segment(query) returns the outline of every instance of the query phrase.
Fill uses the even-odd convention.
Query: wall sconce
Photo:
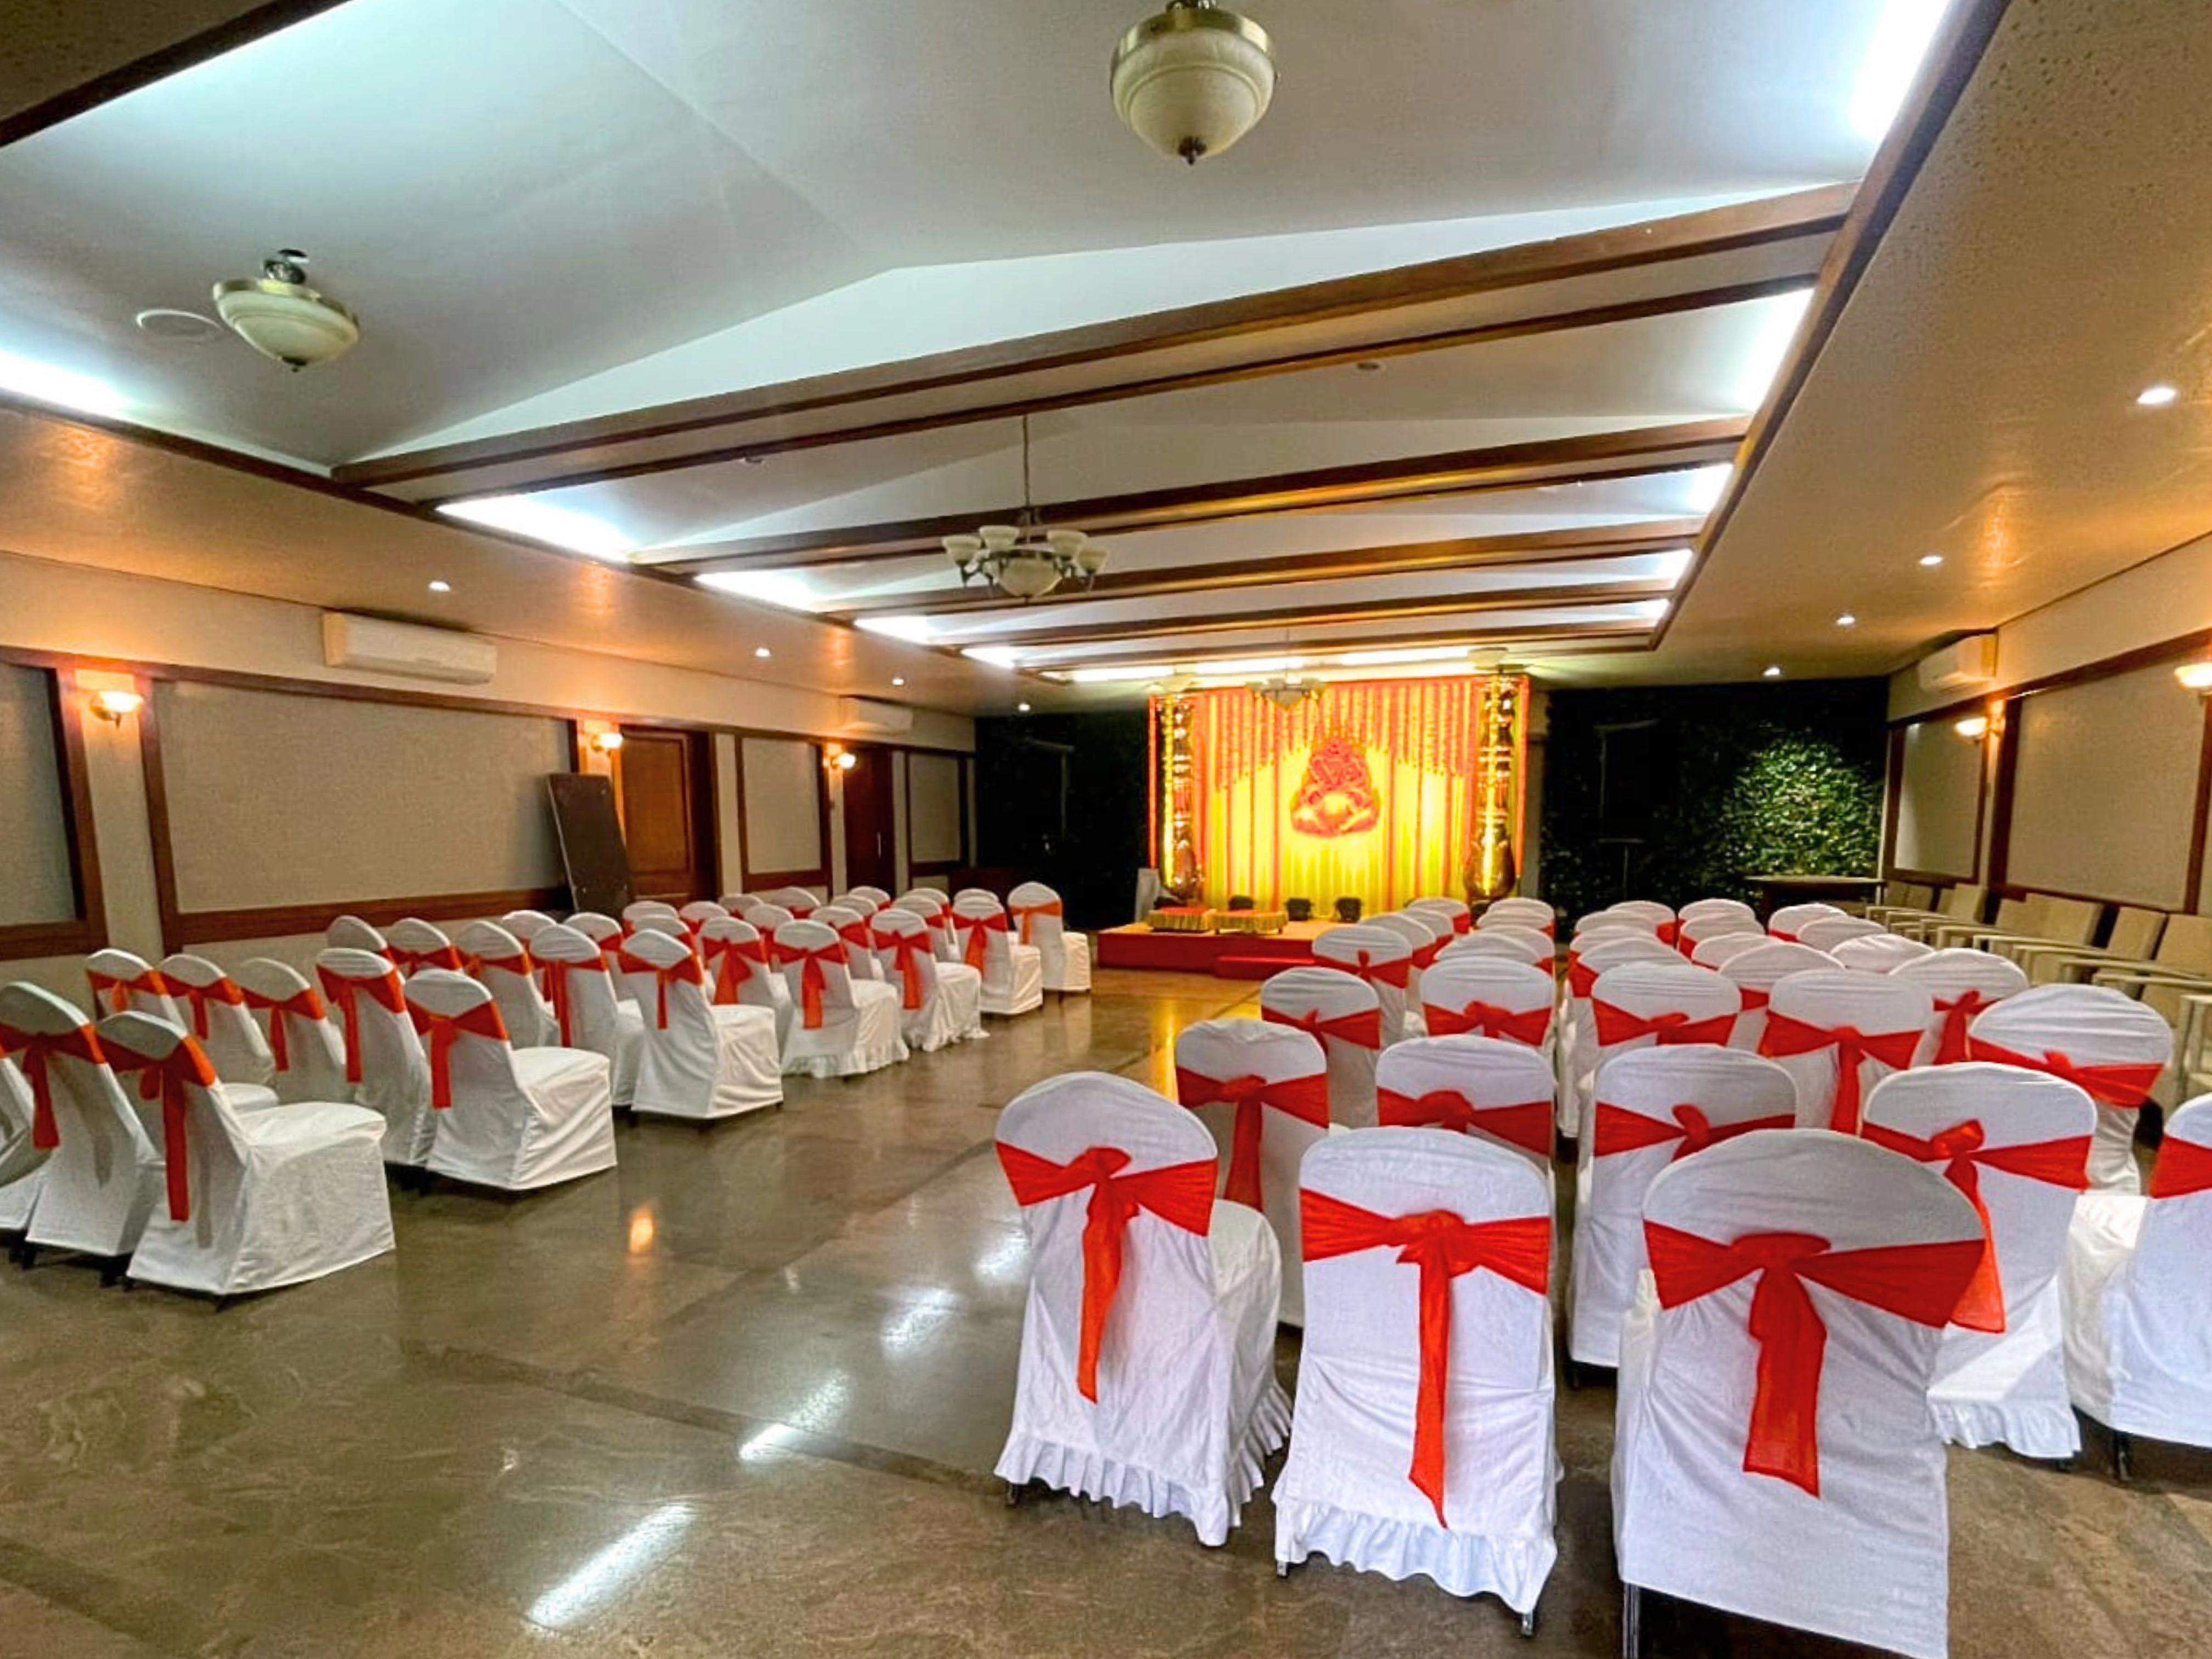
[[[857,765],[857,754],[837,744],[825,746],[823,759],[825,767],[834,771],[842,772],[853,769]]]
[[[607,726],[591,731],[588,737],[589,746],[601,756],[611,757],[623,746],[624,736],[619,729],[611,726]]]
[[[134,714],[143,707],[144,699],[138,691],[127,690],[100,690],[93,693],[90,699],[90,708],[94,716],[120,726],[126,719]]]
[[[2201,696],[2212,695],[2212,659],[2197,659],[2179,665],[2174,672],[2176,678],[2182,686]]]
[[[1991,723],[1987,715],[1976,715],[1961,719],[1954,723],[1953,729],[1961,738],[1970,742],[1978,742],[1989,733]]]

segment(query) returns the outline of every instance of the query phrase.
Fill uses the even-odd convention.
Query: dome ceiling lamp
[[[1288,712],[1309,701],[1319,699],[1327,689],[1323,681],[1307,675],[1286,672],[1271,678],[1254,681],[1247,687],[1254,695],[1279,709]]]
[[[1194,166],[1200,158],[1224,151],[1255,126],[1269,108],[1276,79],[1271,43],[1260,25],[1209,0],[1170,0],[1165,9],[1131,27],[1121,39],[1112,60],[1110,82],[1115,106],[1123,123],[1159,154]]]
[[[1014,524],[981,524],[975,532],[948,535],[941,538],[945,551],[958,571],[963,586],[980,579],[1007,595],[1026,602],[1047,595],[1065,581],[1079,581],[1086,590],[1108,562],[1107,550],[1079,528],[1043,526],[1032,501],[1029,417],[1021,416],[1023,505]]]
[[[222,321],[250,346],[295,372],[341,356],[356,344],[362,333],[358,319],[346,307],[307,284],[305,270],[309,257],[298,249],[280,249],[264,261],[261,277],[229,280],[215,284],[211,294]]]

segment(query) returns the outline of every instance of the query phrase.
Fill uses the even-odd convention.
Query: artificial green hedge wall
[[[1702,896],[1756,897],[1748,878],[1758,873],[1874,873],[1877,866],[1886,749],[1886,684],[1877,680],[1553,692],[1544,758],[1540,888],[1567,919],[1627,897],[1652,898],[1675,906]],[[1605,728],[1613,727],[1616,756],[1633,752],[1615,771],[1641,774],[1649,816],[1613,811],[1601,822],[1601,773]]]

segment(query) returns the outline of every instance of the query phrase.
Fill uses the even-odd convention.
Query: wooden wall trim
[[[324,933],[337,916],[350,913],[380,927],[408,916],[434,921],[481,918],[495,919],[508,911],[521,908],[550,909],[562,907],[569,890],[564,885],[539,888],[424,895],[179,914],[164,922],[165,947],[173,951],[195,944]]]
[[[0,961],[87,953],[106,947],[109,938],[83,724],[84,702],[72,672],[65,668],[25,659],[21,653],[0,650],[0,661],[46,672],[65,849],[70,864],[73,915],[66,921],[15,924],[0,927]]]
[[[2212,699],[2205,701],[2203,729],[2197,761],[2195,805],[2184,885],[2184,909],[2192,913],[2199,910],[2203,899],[2203,876],[2209,829],[2212,829]]]
[[[1989,830],[1985,884],[1995,889],[2006,885],[2021,738],[2018,699],[2005,703],[2003,720],[1996,750],[1993,795]]]

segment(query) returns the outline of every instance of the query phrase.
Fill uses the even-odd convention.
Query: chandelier
[[[945,551],[957,569],[963,586],[980,578],[1011,597],[1028,601],[1050,593],[1064,581],[1080,581],[1086,590],[1108,562],[1107,550],[1079,529],[1043,527],[1031,498],[1029,417],[1021,416],[1023,505],[1014,524],[983,524],[975,532],[948,535],[941,538]]]
[[[1208,0],[1170,0],[1164,9],[1132,27],[1121,38],[1111,63],[1110,84],[1116,112],[1129,128],[1159,153],[1194,165],[1201,157],[1224,152],[1252,129],[1267,112],[1276,77],[1269,39],[1256,23]]]
[[[1249,683],[1248,689],[1256,696],[1285,712],[1294,709],[1308,701],[1318,699],[1326,689],[1324,682],[1303,675],[1285,673]]]

